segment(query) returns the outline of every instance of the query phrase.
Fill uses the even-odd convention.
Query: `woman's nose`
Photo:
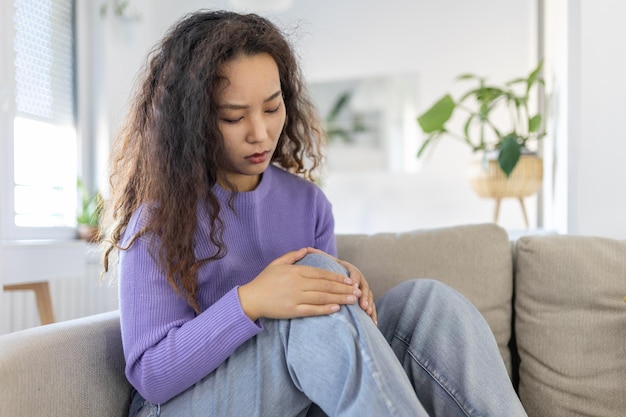
[[[267,137],[267,127],[265,121],[262,117],[251,117],[248,132],[246,140],[250,143],[263,142]]]

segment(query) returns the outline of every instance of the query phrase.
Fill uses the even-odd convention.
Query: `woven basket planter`
[[[101,240],[99,235],[99,231],[97,226],[90,226],[83,224],[79,224],[77,227],[77,237],[82,240],[84,240],[90,243],[99,243]]]
[[[480,197],[497,199],[508,198],[522,198],[530,196],[538,192],[541,187],[543,179],[543,162],[542,158],[536,155],[528,154],[524,154],[520,158],[517,164],[508,179],[500,168],[496,159],[490,159],[486,161],[486,167],[483,166],[483,160],[479,158],[473,161],[470,165],[468,172],[469,181],[472,188]]]

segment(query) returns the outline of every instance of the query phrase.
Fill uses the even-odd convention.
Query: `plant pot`
[[[522,198],[530,196],[538,192],[541,187],[543,179],[543,162],[542,158],[535,154],[522,154],[517,164],[508,179],[504,172],[500,169],[497,159],[488,158],[485,162],[482,157],[475,159],[470,165],[468,172],[469,181],[472,188],[480,197],[487,198],[493,198],[498,200],[504,198]]]
[[[98,226],[91,226],[84,224],[79,224],[77,227],[77,237],[88,242],[93,243],[98,243],[100,239],[98,232]]]

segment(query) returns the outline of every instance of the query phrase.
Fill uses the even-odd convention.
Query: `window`
[[[3,199],[2,203],[3,239],[61,238],[73,237],[76,213],[77,142],[75,104],[74,35],[73,0],[15,0],[12,5],[4,5],[3,16],[12,16],[12,20],[3,19],[1,78],[5,93],[2,120],[2,162],[4,166],[2,174]]]

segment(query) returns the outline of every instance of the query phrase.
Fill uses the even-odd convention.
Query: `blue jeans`
[[[379,329],[358,305],[343,306],[339,312],[325,316],[286,320],[263,320],[264,331],[241,346],[217,369],[191,388],[164,404],[151,405],[134,392],[130,416],[156,416],[358,416],[476,416],[513,417],[526,415],[510,381],[493,336],[486,322],[473,305],[453,289],[433,280],[420,279],[405,282],[386,293],[377,302]],[[345,269],[326,256],[314,254],[305,257],[300,263],[346,274]]]

